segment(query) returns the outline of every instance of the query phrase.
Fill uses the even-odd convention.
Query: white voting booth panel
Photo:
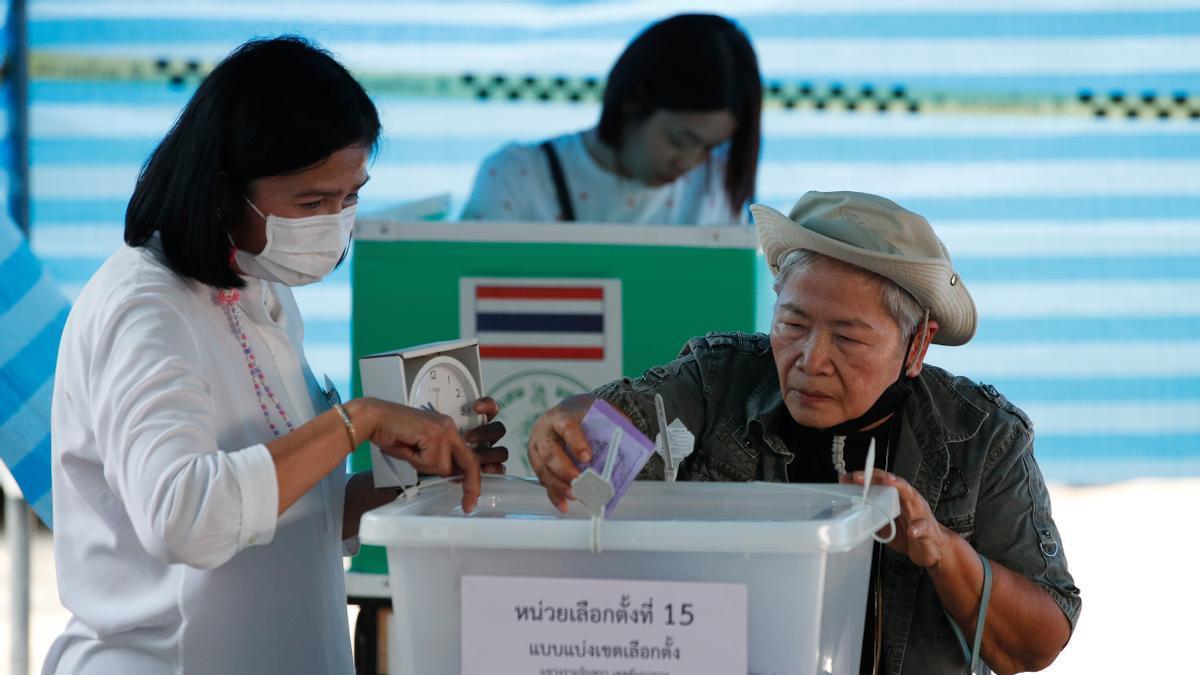
[[[565,516],[553,509],[541,487],[527,480],[500,477],[487,479],[476,512],[466,516],[460,508],[461,490],[456,484],[436,485],[364,515],[360,532],[362,541],[387,547],[395,613],[390,636],[388,671],[391,675],[433,673],[537,673],[584,667],[616,673],[630,669],[678,675],[723,672],[787,675],[858,672],[874,533],[900,512],[895,490],[873,487],[865,504],[860,487],[833,485],[808,486],[753,483],[634,483],[611,518],[597,523],[575,502]],[[651,607],[639,621],[620,621],[616,611]],[[714,666],[732,653],[741,666]]]

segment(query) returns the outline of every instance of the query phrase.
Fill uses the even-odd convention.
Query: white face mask
[[[352,205],[335,214],[319,215],[301,218],[286,218],[274,215],[265,216],[246,198],[252,209],[266,220],[266,245],[258,255],[236,250],[235,260],[242,273],[252,277],[282,283],[288,286],[301,286],[319,281],[333,270],[347,249],[355,220],[357,205]]]

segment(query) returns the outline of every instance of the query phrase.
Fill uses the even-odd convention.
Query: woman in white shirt
[[[646,28],[621,54],[608,76],[599,123],[593,128],[528,145],[510,144],[487,158],[480,168],[462,215],[463,220],[614,222],[623,223],[715,225],[746,222],[746,207],[754,192],[759,151],[762,86],[756,56],[748,38],[733,22],[720,16],[691,14],[671,17]]]
[[[491,468],[506,457],[501,448],[475,455],[448,417],[371,399],[329,402],[313,377],[302,352],[303,327],[289,287],[314,282],[333,269],[346,251],[368,160],[381,130],[375,106],[347,71],[326,53],[297,38],[248,42],[229,56],[206,78],[140,174],[126,217],[126,244],[93,276],[73,307],[60,348],[53,404],[55,547],[60,597],[73,616],[47,656],[44,673],[150,674],[353,673],[342,566],[343,542],[353,542],[361,512],[395,496],[375,491],[369,474],[345,479],[344,460],[356,444],[369,440],[425,473],[464,474],[464,509],[472,508],[479,494],[481,462]],[[502,433],[493,422],[466,434],[486,447]],[[475,410],[490,417],[497,412],[494,401],[480,400]]]

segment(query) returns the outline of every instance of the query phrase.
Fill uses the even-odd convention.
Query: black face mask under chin
[[[911,389],[906,374],[908,359],[917,335],[915,334],[910,340],[904,352],[904,359],[897,379],[887,387],[876,401],[862,416],[822,430],[835,436],[843,436],[853,433],[878,422],[895,412],[899,407],[911,394]]]

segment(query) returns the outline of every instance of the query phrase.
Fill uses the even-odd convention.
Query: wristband
[[[345,427],[351,443],[351,452],[358,446],[356,430],[348,414],[340,403],[333,403],[332,408],[340,417]]]

